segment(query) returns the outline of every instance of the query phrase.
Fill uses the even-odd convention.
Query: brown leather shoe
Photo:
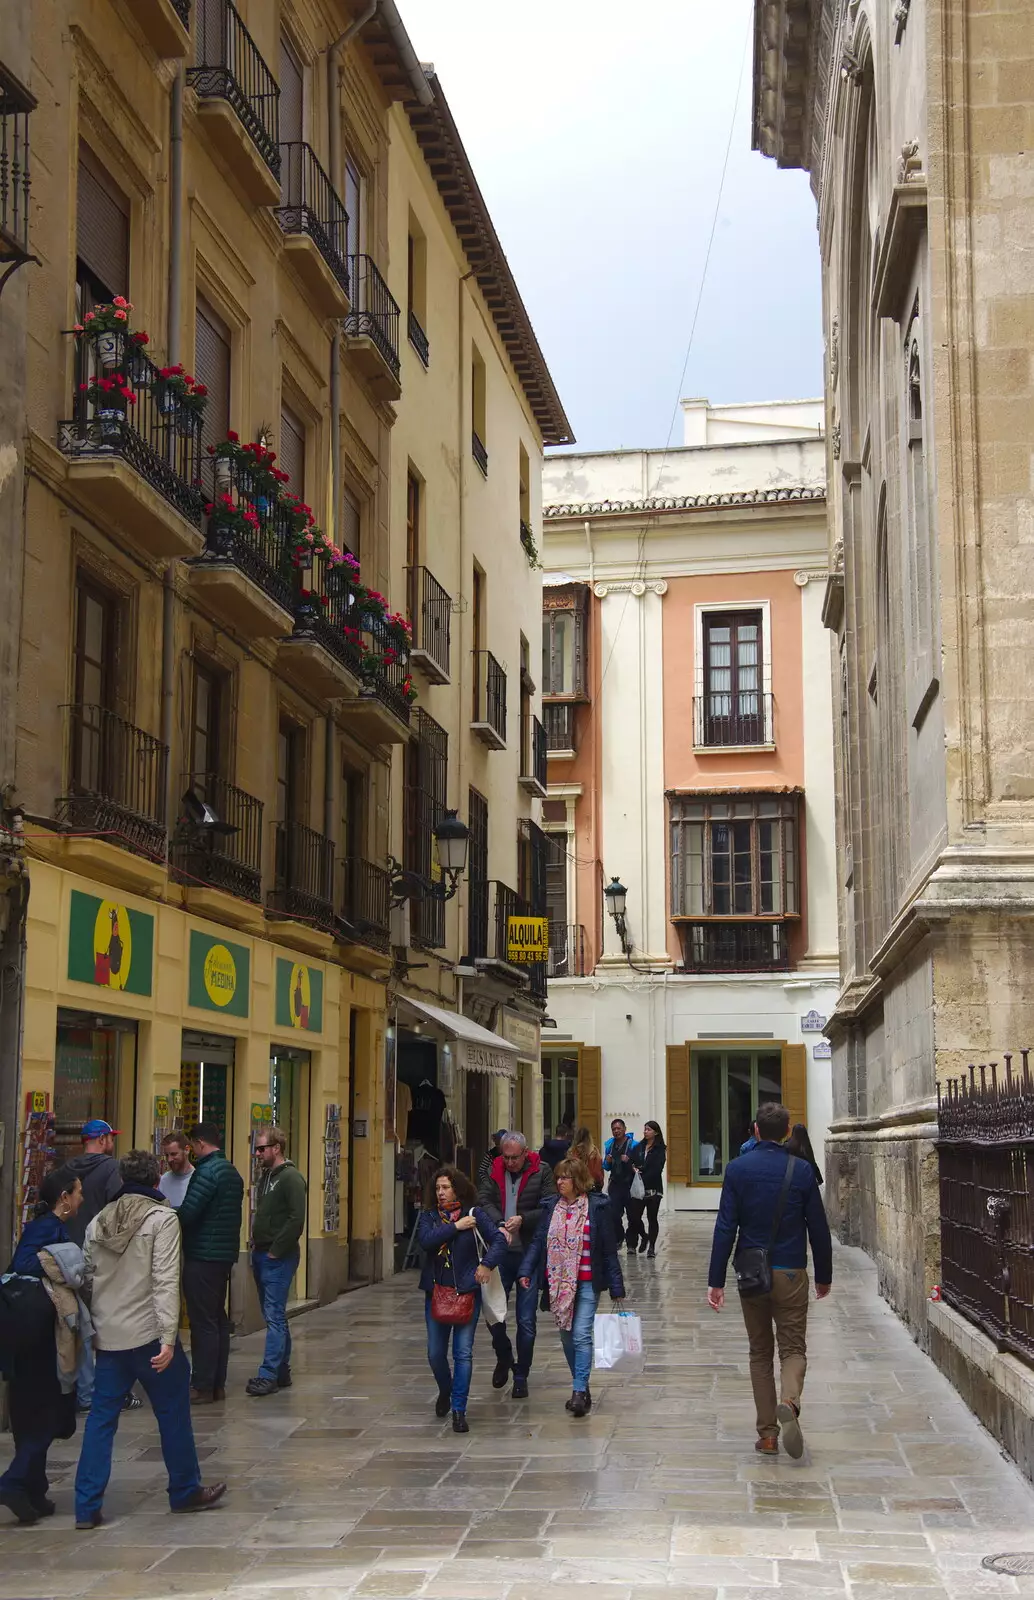
[[[207,1391],[201,1391],[191,1387],[190,1392],[190,1403],[193,1405],[205,1405],[214,1403],[214,1396],[213,1392]]]
[[[778,1455],[779,1449],[779,1445],[778,1438],[774,1436],[759,1437],[755,1444],[755,1452],[770,1455]]]
[[[183,1513],[206,1510],[216,1505],[226,1492],[227,1484],[224,1482],[213,1485],[199,1487],[186,1503],[171,1509],[178,1513]]]

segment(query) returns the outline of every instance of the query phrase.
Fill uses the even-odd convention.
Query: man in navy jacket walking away
[[[725,1174],[710,1260],[708,1302],[716,1312],[724,1307],[726,1274],[733,1248],[769,1250],[772,1292],[740,1297],[749,1342],[751,1379],[757,1415],[758,1453],[777,1454],[781,1429],[785,1451],[797,1459],[804,1451],[799,1415],[806,1368],[806,1335],[808,1304],[807,1246],[811,1245],[818,1299],[828,1296],[832,1282],[832,1246],[830,1232],[814,1173],[808,1162],[796,1161],[784,1194],[789,1155],[781,1143],[789,1134],[790,1117],[785,1107],[770,1103],[759,1106],[754,1131],[758,1142],[752,1150],[729,1163]],[[778,1404],[773,1368],[776,1339],[780,1358],[780,1398]],[[782,1196],[783,1203],[777,1230],[773,1231]]]

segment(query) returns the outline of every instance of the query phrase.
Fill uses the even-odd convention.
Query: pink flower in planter
[[[74,325],[73,332],[77,334],[81,334],[85,331],[83,324],[79,323]]]
[[[126,309],[130,304],[122,295],[117,295],[113,297],[112,304],[116,307]]]
[[[123,322],[127,321],[127,313],[121,310],[117,310],[113,313],[115,319]]]
[[[84,314],[84,323],[88,323],[90,321],[95,319],[95,313],[91,311]]]

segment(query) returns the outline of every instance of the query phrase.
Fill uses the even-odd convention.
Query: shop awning
[[[408,1012],[422,1021],[430,1022],[447,1034],[456,1044],[455,1065],[469,1071],[477,1071],[499,1076],[516,1077],[519,1049],[507,1040],[458,1013],[401,996],[397,1002],[400,1016]]]

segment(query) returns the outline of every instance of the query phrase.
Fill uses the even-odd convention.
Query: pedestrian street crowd
[[[727,1166],[717,1218],[662,1217],[664,1133],[651,1121],[640,1138],[618,1121],[601,1151],[586,1131],[561,1128],[536,1153],[517,1130],[499,1130],[474,1179],[446,1164],[435,1171],[417,1231],[422,1254],[419,1277],[405,1272],[290,1324],[286,1305],[305,1222],[305,1184],[272,1126],[255,1139],[263,1170],[253,1220],[251,1265],[266,1321],[266,1334],[236,1341],[232,1365],[226,1289],[239,1248],[244,1182],[219,1149],[219,1129],[204,1124],[168,1138],[160,1163],[150,1151],[112,1157],[115,1130],[94,1121],[83,1126],[83,1154],[40,1184],[40,1203],[0,1281],[0,1362],[9,1381],[11,1436],[0,1436],[0,1598],[98,1593],[326,1593],[530,1596],[536,1580],[590,1584],[612,1599],[684,1592],[746,1600],[775,1586],[879,1600],[885,1595],[1021,1593],[1027,1580],[990,1574],[978,1565],[992,1531],[1010,1549],[1034,1549],[1034,1495],[874,1293],[871,1266],[855,1251],[836,1251],[837,1280],[847,1263],[847,1303],[833,1290],[834,1254],[806,1129],[791,1127],[783,1107],[760,1105],[739,1157]],[[197,1524],[157,1515],[160,1473],[169,1513],[212,1512]],[[215,1564],[198,1587],[173,1556]],[[190,1360],[180,1340],[181,1296],[190,1326]],[[727,1317],[734,1282],[744,1334]],[[414,1340],[433,1382],[420,1381]]]

